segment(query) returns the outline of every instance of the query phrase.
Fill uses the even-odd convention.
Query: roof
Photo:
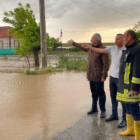
[[[8,29],[9,29],[13,28],[9,26],[3,26],[5,27],[0,27],[0,38],[8,37],[11,36],[12,38],[13,34],[9,35],[8,33]]]

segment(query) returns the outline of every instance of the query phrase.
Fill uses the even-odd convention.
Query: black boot
[[[118,126],[120,128],[124,127],[128,124],[126,124],[126,120],[121,120],[123,121],[119,123]]]
[[[119,119],[118,116],[114,116],[112,115],[107,119],[106,120],[107,122],[114,121],[114,120],[118,120]]]
[[[97,110],[99,109],[95,108],[91,107],[93,108],[88,112],[87,113],[88,115],[93,114],[99,111]]]

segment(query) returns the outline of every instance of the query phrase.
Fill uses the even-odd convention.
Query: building
[[[5,27],[0,27],[0,49],[14,49],[17,44],[15,43],[18,41],[13,38],[13,34],[9,35],[8,32],[8,30],[12,28],[13,27],[7,26],[3,26]]]

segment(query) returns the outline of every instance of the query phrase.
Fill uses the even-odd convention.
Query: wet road
[[[100,112],[92,116],[87,116],[86,113],[90,108],[91,104],[91,94],[89,88],[89,84],[85,77],[85,72],[78,73],[68,72],[69,73],[63,72],[64,73],[50,74],[39,75],[33,76],[29,76],[21,74],[0,74],[0,121],[1,119],[0,127],[0,140],[126,140],[126,139],[119,136],[118,132],[125,129],[118,129],[116,126],[118,122],[115,121],[110,123],[106,123],[103,118],[101,121],[99,117]],[[107,79],[105,86],[107,97],[107,112],[109,116],[111,112],[110,100],[108,86],[108,81]],[[133,137],[129,137],[127,140],[133,140]],[[102,139],[101,134],[103,137]]]

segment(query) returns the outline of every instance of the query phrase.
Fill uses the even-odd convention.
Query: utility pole
[[[62,36],[63,32],[62,34],[62,28],[60,32],[60,36],[61,48],[61,52],[62,50]]]
[[[41,42],[41,64],[42,64],[41,68],[43,68],[47,67],[47,52],[46,37],[46,27],[45,12],[45,4],[44,0],[39,0],[40,8],[40,28]]]

